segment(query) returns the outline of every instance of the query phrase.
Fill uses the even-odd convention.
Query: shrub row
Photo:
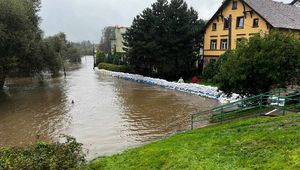
[[[52,170],[61,169],[76,169],[81,168],[86,165],[85,155],[82,149],[82,144],[77,143],[75,139],[70,137],[66,137],[66,143],[56,143],[52,144],[40,143],[23,148],[4,148],[0,149],[0,169],[30,169],[34,170],[45,169],[54,169]]]
[[[123,65],[117,65],[106,63],[100,63],[98,66],[99,69],[103,69],[111,71],[120,72],[130,72],[130,70],[127,66]]]

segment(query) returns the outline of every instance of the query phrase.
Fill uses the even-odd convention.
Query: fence
[[[300,91],[289,91],[285,89],[278,89],[278,90],[243,99],[235,102],[213,108],[213,109],[202,112],[192,114],[191,121],[191,129],[197,128],[209,125],[209,124],[220,123],[234,119],[245,117],[256,116],[265,114],[266,115],[274,115],[285,114],[287,111],[298,112],[300,111]]]

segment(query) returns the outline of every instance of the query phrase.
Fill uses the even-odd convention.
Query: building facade
[[[219,56],[228,50],[235,49],[239,41],[245,38],[247,39],[257,33],[268,33],[271,29],[275,28],[287,31],[294,31],[298,35],[300,35],[300,8],[296,7],[295,3],[285,4],[269,0],[224,0],[221,6],[211,19],[208,22],[204,30],[204,49],[203,51],[204,67],[210,62],[217,60]]]
[[[113,30],[113,33],[111,39],[111,53],[123,53],[125,52],[123,48],[124,48],[124,44],[123,41],[124,43],[123,34],[125,34],[126,33],[127,27],[120,27],[116,26]]]

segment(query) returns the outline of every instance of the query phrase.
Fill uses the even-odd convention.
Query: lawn
[[[300,169],[300,114],[291,114],[286,116],[274,117],[259,117],[235,121],[228,123],[195,130],[186,133],[178,134],[168,138],[137,148],[126,151],[122,153],[107,157],[103,157],[96,159],[89,164],[89,167],[93,169],[119,169],[123,170],[142,169],[208,169],[216,170],[235,169]]]

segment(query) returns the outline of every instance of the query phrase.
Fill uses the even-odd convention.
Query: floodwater
[[[61,134],[73,136],[80,142],[84,144],[84,148],[89,150],[88,157],[91,158],[102,155],[107,155],[121,151],[133,146],[136,146],[190,128],[190,116],[192,112],[204,110],[219,104],[217,101],[193,95],[166,89],[156,86],[150,86],[110,77],[92,69],[92,57],[85,57],[82,61],[82,66],[78,69],[68,72],[67,78],[52,79],[46,80],[42,83],[35,80],[8,80],[7,86],[10,88],[3,93],[0,93],[0,147],[19,146],[25,146],[40,140],[49,142],[58,141]]]

